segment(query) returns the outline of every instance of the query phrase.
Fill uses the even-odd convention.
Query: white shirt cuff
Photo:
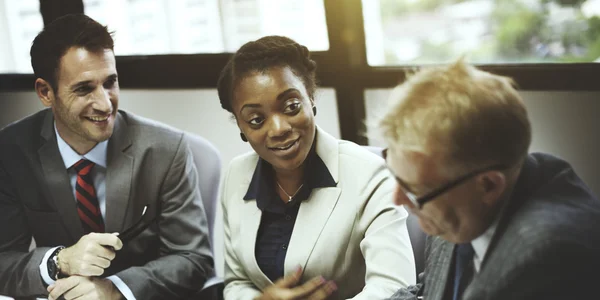
[[[52,253],[59,247],[56,247],[51,249],[46,252],[39,267],[40,273],[43,280],[48,286],[53,284],[55,282],[50,276],[48,271],[47,264],[49,258]]]
[[[115,275],[105,278],[111,281],[117,288],[125,298],[125,299],[130,300],[136,300],[135,296],[133,294],[129,288],[120,278]]]

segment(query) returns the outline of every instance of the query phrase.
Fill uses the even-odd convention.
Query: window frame
[[[368,144],[368,140],[362,133],[367,132],[364,127],[365,111],[365,93],[366,89],[391,88],[403,81],[406,70],[414,70],[416,66],[396,66],[388,67],[370,66],[367,62],[362,0],[324,0],[329,42],[329,50],[325,51],[312,52],[312,57],[318,63],[317,76],[320,86],[334,89],[336,93],[341,133],[342,138],[362,144]],[[116,56],[121,88],[132,89],[196,89],[215,88],[219,74],[232,53],[220,53],[218,54],[188,54]],[[600,75],[600,63],[573,63],[545,64],[508,64],[476,65],[487,71],[513,78],[521,90],[568,91],[600,91],[600,85],[596,82]],[[34,74],[0,74],[0,92],[11,91],[33,91]],[[59,4],[66,8],[64,1],[70,3],[72,10],[58,12],[41,9],[44,21],[52,16],[77,11],[83,0],[39,0],[54,8]]]

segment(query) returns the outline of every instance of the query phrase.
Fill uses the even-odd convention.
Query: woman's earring
[[[313,105],[312,108],[313,114],[315,117],[317,113],[317,109],[316,106]]]
[[[247,142],[248,142],[247,138],[246,137],[243,133],[240,133],[240,138],[241,136],[242,141]]]

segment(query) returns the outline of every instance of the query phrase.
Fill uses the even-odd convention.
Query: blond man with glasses
[[[525,106],[510,79],[482,71],[461,60],[451,65],[426,69],[416,73],[393,91],[391,98],[392,104],[380,122],[379,127],[389,147],[384,152],[387,164],[397,181],[396,203],[405,207],[418,216],[421,227],[429,236],[426,249],[427,259],[423,284],[398,291],[390,299],[456,300],[461,299],[578,299],[599,297],[593,285],[600,262],[600,203],[567,162],[547,154],[527,152],[531,141],[531,127]]]

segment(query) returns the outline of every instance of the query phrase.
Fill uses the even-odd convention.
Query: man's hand
[[[319,276],[313,278],[302,285],[296,286],[300,279],[303,269],[299,268],[295,271],[278,280],[272,285],[263,290],[263,294],[255,300],[318,300],[327,299],[337,288],[334,282],[325,280],[323,277]]]
[[[74,275],[87,276],[99,276],[104,273],[104,269],[108,268],[115,257],[115,252],[121,249],[123,245],[120,239],[115,234],[99,233],[91,233],[84,236],[74,245],[59,252],[58,257],[59,266],[62,274],[70,276]]]
[[[52,285],[47,288],[49,295],[48,300],[53,300],[58,299],[61,295],[66,300],[74,299],[89,300],[103,299],[112,300],[119,300],[124,298],[120,292],[110,280],[101,278],[91,277],[72,276],[67,278],[59,279]]]

